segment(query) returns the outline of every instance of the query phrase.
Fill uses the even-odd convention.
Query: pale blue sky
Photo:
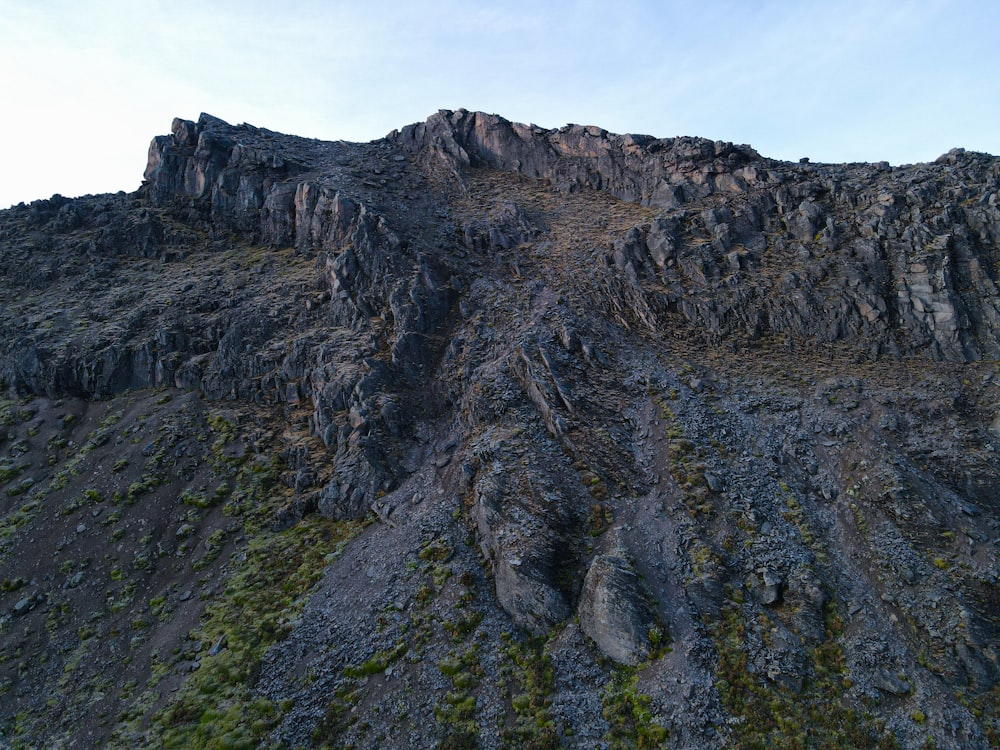
[[[479,109],[547,127],[576,123],[659,136],[694,135],[749,144],[768,157],[822,161],[889,161],[895,164],[931,160],[955,145],[1000,154],[1000,0],[945,0],[795,0],[707,0],[501,1],[269,1],[0,0],[0,86],[4,101],[0,130],[0,207],[48,196],[135,190],[140,183],[150,137],[168,132],[173,116],[195,119],[202,110],[225,119],[323,139],[371,140],[443,108]]]

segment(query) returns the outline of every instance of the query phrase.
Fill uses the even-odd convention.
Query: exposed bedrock
[[[184,744],[177,732],[209,732],[215,717],[247,724],[218,740],[263,746],[588,747],[666,744],[679,748],[808,746],[984,748],[998,736],[1000,463],[1000,158],[954,150],[931,164],[793,164],[764,158],[748,147],[697,139],[612,134],[595,127],[540,128],[481,113],[444,111],[373,143],[322,142],[201,116],[152,141],[143,187],[137,193],[41,201],[0,212],[0,561],[10,565],[0,596],[0,660],[0,731],[35,746],[92,745],[155,747]],[[241,623],[247,602],[271,606],[247,636],[210,625],[232,582],[253,587],[225,617]],[[125,689],[106,691],[116,654],[132,653]],[[349,541],[330,519],[361,519]],[[199,417],[170,427],[155,414]]]

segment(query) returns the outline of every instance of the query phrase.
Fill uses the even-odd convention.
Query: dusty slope
[[[660,140],[577,127],[546,131],[463,110],[442,113],[373,144],[323,143],[201,117],[152,142],[146,185],[138,194],[40,202],[4,212],[0,226],[0,375],[10,392],[4,408],[2,730],[14,746],[167,746],[634,747],[826,746],[981,747],[997,744],[997,540],[1000,530],[998,316],[998,159],[956,151],[927,166],[787,164],[764,159],[747,147],[690,139]]]

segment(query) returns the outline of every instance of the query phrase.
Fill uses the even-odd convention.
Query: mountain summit
[[[153,139],[142,187],[135,193],[39,201],[0,212],[0,579],[0,742],[16,747],[420,747],[463,748],[996,747],[1000,741],[998,541],[1000,534],[1000,158],[956,149],[928,165],[818,164],[768,160],[748,146],[687,137],[662,139],[573,125],[551,130],[465,110],[442,112],[367,144],[310,140],[203,115]]]

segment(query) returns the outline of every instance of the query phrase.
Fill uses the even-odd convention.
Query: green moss
[[[1000,683],[996,683],[987,690],[977,694],[961,689],[957,691],[956,696],[963,705],[970,709],[971,713],[979,720],[990,748],[1000,748]]]
[[[388,651],[379,651],[373,657],[358,665],[344,668],[344,676],[350,678],[361,678],[384,672],[389,665],[406,654],[409,647],[405,641],[401,641],[392,649]]]
[[[0,592],[7,593],[13,592],[27,586],[27,580],[22,577],[16,577],[14,578],[4,578],[0,583]]]
[[[0,403],[0,426],[13,426],[17,424],[17,413],[13,403],[8,400],[2,400]]]
[[[60,514],[65,515],[69,515],[85,506],[87,501],[82,497],[75,498],[60,509]]]
[[[621,667],[617,669],[602,694],[603,715],[610,727],[604,738],[612,750],[626,750],[630,748],[644,749],[661,747],[668,735],[667,729],[661,725],[654,722],[649,707],[652,699],[638,691],[638,676],[634,669]]]
[[[453,573],[450,568],[443,564],[436,564],[431,568],[431,573],[433,581],[437,589],[441,589]]]
[[[118,411],[108,412],[98,425],[99,428],[107,428],[116,424],[120,421],[124,413],[124,410],[116,410]]]
[[[0,463],[0,483],[5,483],[10,481],[18,476],[30,467],[30,463],[26,462],[17,462],[10,460],[5,460]]]
[[[36,500],[22,504],[20,507],[9,513],[0,521],[0,541],[5,540],[14,534],[16,530],[26,525],[31,520],[41,507],[41,503]]]
[[[506,747],[529,748],[533,750],[551,750],[560,747],[559,733],[551,713],[551,696],[555,690],[555,675],[551,660],[545,650],[545,641],[540,638],[533,638],[521,643],[515,643],[508,647],[502,669],[503,678],[514,717],[513,724],[503,729],[503,742]]]
[[[252,677],[266,649],[286,635],[291,621],[303,607],[308,594],[322,574],[325,559],[361,527],[358,523],[333,521],[312,515],[293,527],[281,532],[260,531],[249,543],[245,559],[229,579],[224,595],[207,609],[202,625],[193,634],[203,643],[225,642],[226,646],[216,655],[203,657],[201,668],[187,680],[168,705],[153,717],[150,736],[145,747],[190,748],[255,747],[280,717],[278,707],[254,697],[251,689]],[[254,496],[253,500],[266,508],[265,498]]]
[[[280,498],[274,498],[271,490],[279,483],[282,467],[281,463],[277,459],[259,456],[255,460],[241,464],[235,478],[235,486],[232,490],[224,507],[226,514],[239,519],[243,522],[246,533],[250,536],[271,525],[277,502]],[[224,483],[215,490],[215,498],[220,500],[231,485]]]
[[[26,478],[20,482],[10,487],[6,491],[6,495],[9,497],[16,497],[27,493],[35,484],[31,478]]]
[[[654,625],[648,632],[648,639],[652,648],[650,659],[651,661],[664,655],[669,649],[669,639],[666,634],[664,628],[659,625]]]
[[[216,436],[210,448],[216,469],[222,469],[235,466],[243,461],[239,458],[234,456],[226,455],[225,448],[237,439],[239,432],[237,423],[228,419],[219,412],[213,411],[206,418],[209,427]]]
[[[206,499],[204,492],[197,492],[189,490],[186,490],[180,495],[179,500],[184,504],[198,508],[205,508],[210,506]]]
[[[316,747],[322,750],[329,748],[340,748],[345,747],[337,741],[348,728],[355,722],[351,710],[357,703],[359,696],[356,684],[353,680],[349,680],[336,690],[327,707],[324,715],[312,732],[312,738]]]
[[[424,584],[418,591],[415,597],[416,602],[421,606],[424,606],[432,600],[435,592],[432,586]]]
[[[811,651],[811,671],[800,692],[795,693],[758,677],[748,670],[745,642],[745,623],[737,607],[726,607],[719,622],[713,628],[719,659],[717,689],[724,706],[739,721],[733,724],[733,748],[874,748],[888,750],[899,747],[895,737],[878,721],[854,708],[845,693],[849,682],[843,677],[844,667],[843,654],[838,642],[843,628],[835,606],[831,601],[825,608],[825,639]]]
[[[423,545],[417,557],[425,561],[435,563],[440,563],[448,561],[453,554],[453,550],[449,544],[444,540],[439,538],[435,538]]]
[[[229,534],[224,529],[217,529],[204,541],[205,553],[201,558],[192,564],[192,569],[197,571],[203,569],[212,563],[221,553],[225,546]]]
[[[481,612],[477,610],[473,610],[467,614],[453,621],[447,621],[443,623],[443,628],[447,632],[456,640],[461,640],[476,629],[482,620],[483,616]]]
[[[136,481],[131,483],[127,491],[125,500],[129,505],[134,504],[141,495],[147,491],[148,487],[146,483],[142,481]]]
[[[448,691],[443,700],[438,702],[434,708],[435,717],[441,726],[443,735],[438,747],[456,750],[460,748],[476,748],[478,744],[479,729],[475,719],[476,699],[474,692],[482,675],[482,669],[475,649],[471,647],[460,653],[453,652],[438,665],[444,675],[450,678],[453,689]]]
[[[598,536],[604,533],[610,527],[613,522],[613,514],[611,506],[606,503],[599,502],[592,505],[588,513],[586,524],[587,533],[591,536]]]
[[[700,517],[711,518],[716,514],[705,474],[706,466],[699,461],[699,450],[694,442],[684,437],[675,416],[667,408],[663,417],[668,424],[665,428],[665,434],[669,439],[668,453],[669,457],[668,472],[682,494],[682,499],[691,516],[696,519]]]

